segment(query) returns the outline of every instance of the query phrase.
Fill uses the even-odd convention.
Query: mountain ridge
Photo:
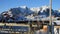
[[[1,13],[1,16],[0,16],[2,20],[2,17],[3,17],[3,20],[5,20],[5,21],[11,21],[11,20],[14,20],[17,21],[18,20],[18,21],[28,21],[28,20],[34,20],[37,19],[39,17],[40,18],[48,17],[49,16],[49,6],[42,6],[42,7],[37,7],[37,8],[29,8],[25,6],[17,7],[17,8],[12,8],[10,10]],[[53,16],[60,17],[60,11],[59,10],[54,10],[52,9],[52,14]],[[1,17],[1,16],[3,16]],[[37,17],[36,17],[37,16]]]

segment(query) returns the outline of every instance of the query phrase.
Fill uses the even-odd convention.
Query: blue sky
[[[24,5],[30,8],[33,7],[40,7],[45,5],[49,5],[49,0],[0,0],[0,13],[2,13],[2,12],[7,10],[11,8],[13,8],[19,6],[17,7],[21,6],[25,6]],[[53,0],[53,6],[52,4],[53,9],[59,9],[60,7],[60,0]]]

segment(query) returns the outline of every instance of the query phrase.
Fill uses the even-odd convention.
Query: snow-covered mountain
[[[21,6],[16,8],[11,8],[10,10],[2,12],[0,16],[2,16],[0,18],[4,20],[5,21],[25,21],[32,20],[36,20],[42,18],[50,16],[49,15],[49,6],[45,6],[33,8],[29,8],[25,6]],[[52,8],[52,15],[56,16],[60,16],[60,11],[58,10],[53,10]]]

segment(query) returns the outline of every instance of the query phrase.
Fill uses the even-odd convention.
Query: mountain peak
[[[43,10],[49,9],[49,6],[42,6],[41,8],[42,8],[41,12],[42,14]]]
[[[27,6],[19,6],[22,8],[27,8]]]
[[[60,12],[60,9],[58,9],[58,12]]]
[[[43,6],[41,7],[43,8],[49,8],[49,6],[45,6],[47,5]]]

